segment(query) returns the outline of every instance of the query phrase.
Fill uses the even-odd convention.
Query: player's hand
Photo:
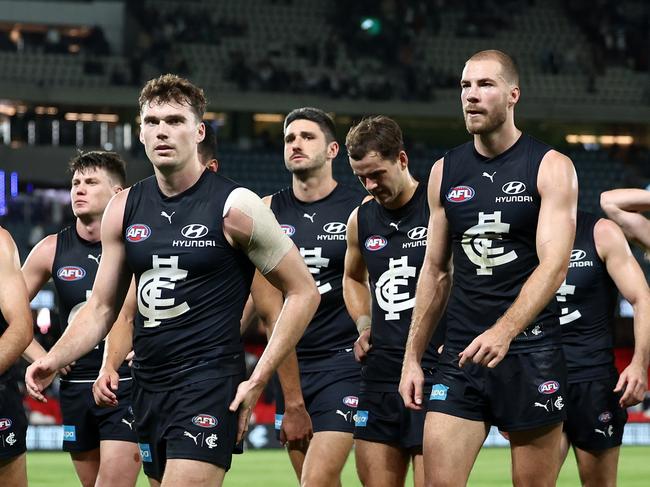
[[[118,401],[116,393],[119,386],[119,375],[115,370],[109,369],[101,369],[97,379],[93,384],[92,391],[95,402],[99,407],[115,407],[118,405]]]
[[[366,327],[361,333],[357,339],[354,344],[354,352],[355,358],[357,362],[361,362],[365,361],[367,354],[371,350],[372,346],[370,342],[371,329]]]
[[[265,384],[248,380],[239,384],[234,400],[230,404],[229,409],[232,413],[239,411],[237,442],[241,442],[249,428],[250,417],[259,397],[263,390]]]
[[[424,375],[419,364],[413,361],[409,361],[404,363],[402,370],[399,388],[399,392],[403,400],[406,407],[413,410],[422,410],[423,400],[423,395]]]
[[[468,361],[490,368],[496,367],[505,356],[509,349],[511,338],[508,334],[499,327],[495,325],[476,337],[463,351],[459,353],[459,367],[463,367]]]
[[[134,350],[131,350],[126,356],[124,360],[128,362],[128,366],[132,368],[133,360],[135,358],[135,354]]]
[[[306,450],[313,435],[313,429],[311,419],[305,408],[304,404],[294,406],[286,406],[282,420],[282,424],[280,432],[280,441],[283,446],[288,443],[290,449],[297,449],[302,451]]]
[[[48,401],[43,394],[43,392],[52,382],[59,368],[53,362],[50,357],[46,355],[33,363],[27,368],[25,376],[25,382],[27,391],[31,397],[38,401],[46,403]]]
[[[72,368],[75,364],[77,362],[73,362],[60,369],[59,370],[59,374],[63,376],[65,376],[71,372]]]
[[[647,373],[644,367],[633,361],[621,374],[614,390],[615,393],[622,393],[619,403],[621,407],[626,408],[642,402],[648,385],[647,380]]]

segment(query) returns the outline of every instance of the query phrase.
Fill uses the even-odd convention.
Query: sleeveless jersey
[[[65,228],[58,233],[55,253],[51,273],[57,293],[59,313],[62,333],[65,330],[83,304],[87,301],[90,295],[97,271],[102,250],[101,242],[92,243],[81,238],[73,225]],[[77,360],[70,373],[62,377],[62,381],[76,381],[91,382],[96,379],[102,363],[104,348],[103,340],[96,348]],[[127,377],[131,374],[125,362],[118,371],[121,377]]]
[[[402,208],[391,210],[382,206],[374,199],[362,205],[357,213],[359,248],[368,269],[372,302],[371,348],[362,371],[365,389],[382,392],[397,391],[415,297],[416,286],[426,249],[427,228],[429,220],[429,210],[426,185],[420,183],[412,197]],[[422,357],[422,368],[434,368],[437,362],[437,347],[443,343],[445,326],[444,318],[437,328],[431,343]]]
[[[321,298],[320,304],[313,318],[296,348],[301,371],[310,371],[310,362],[325,358],[345,349],[351,349],[358,335],[356,328],[345,307],[342,291],[342,280],[346,247],[346,235],[347,221],[351,212],[364,200],[362,191],[338,183],[333,191],[323,199],[313,202],[302,202],[296,198],[291,188],[285,188],[272,196],[271,208],[286,234],[292,239],[299,250],[317,285]],[[322,361],[318,369],[322,371]]]
[[[614,370],[613,341],[611,331],[617,301],[618,291],[596,249],[594,237],[594,228],[600,217],[584,212],[578,212],[576,236],[566,279],[557,291],[556,298],[560,307],[560,321],[564,351],[567,365],[569,382],[578,382],[602,379],[611,376]]]
[[[168,198],[160,192],[154,175],[131,187],[126,204],[123,225],[123,235],[127,262],[136,277],[138,310],[135,323],[134,346],[136,358],[133,367],[133,374],[141,386],[151,390],[167,390],[185,384],[242,373],[244,365],[243,347],[240,335],[240,318],[250,290],[254,268],[244,253],[229,244],[223,232],[223,209],[228,195],[239,185],[217,174],[205,171],[193,186],[180,194]]]
[[[453,255],[453,284],[447,307],[447,346],[450,350],[461,351],[477,336],[493,325],[514,302],[524,283],[539,264],[536,249],[536,231],[541,200],[537,190],[537,178],[541,159],[552,148],[523,133],[515,144],[503,153],[491,159],[481,156],[470,142],[449,151],[444,157],[443,175],[440,191],[440,199],[446,213]],[[551,300],[537,317],[510,344],[510,353],[559,348],[562,343],[555,302]]]

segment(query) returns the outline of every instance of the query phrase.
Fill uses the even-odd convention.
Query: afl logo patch
[[[125,236],[128,241],[136,243],[146,240],[151,234],[151,228],[144,224],[133,224],[127,228]]]
[[[9,429],[12,425],[12,420],[8,418],[0,418],[0,431],[3,431]]]
[[[59,268],[57,272],[57,277],[64,281],[75,281],[85,278],[86,272],[83,268],[75,266],[64,266],[66,267]]]
[[[343,404],[349,407],[356,408],[358,405],[358,397],[354,396],[347,396],[342,399]]]
[[[206,414],[200,414],[192,418],[192,423],[197,426],[204,428],[213,428],[217,426],[218,422],[214,416]]]
[[[323,229],[326,233],[331,234],[340,234],[345,232],[347,227],[348,226],[344,223],[338,222],[330,222],[323,226]]]
[[[286,235],[290,237],[294,235],[295,233],[295,227],[291,226],[293,225],[285,224],[281,224],[281,228],[285,234]]]
[[[376,251],[380,250],[386,246],[388,242],[383,236],[374,235],[367,238],[365,242],[365,246],[367,250],[372,251]]]
[[[446,196],[447,200],[453,203],[461,203],[469,200],[473,198],[475,194],[475,190],[471,187],[467,186],[457,186],[450,189]]]
[[[554,381],[550,380],[552,381],[547,381],[543,383],[538,387],[538,391],[543,394],[548,395],[553,394],[559,390],[560,386],[558,382]]]

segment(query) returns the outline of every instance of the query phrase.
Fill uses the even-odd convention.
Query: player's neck
[[[503,153],[515,144],[521,135],[521,131],[513,124],[504,123],[499,129],[492,132],[484,134],[474,134],[474,146],[478,153],[485,157],[493,158]]]
[[[76,220],[75,226],[77,233],[82,239],[92,243],[99,242],[101,238],[100,229],[101,231],[101,217],[88,217],[83,219],[78,217]]]
[[[326,197],[333,191],[337,184],[332,176],[331,171],[325,171],[317,174],[312,174],[303,178],[299,178],[294,174],[292,178],[292,189],[295,196],[298,200],[305,202],[311,202],[320,200]]]
[[[171,168],[158,168],[154,166],[155,175],[160,190],[165,196],[170,197],[177,195],[185,191],[194,185],[199,179],[206,168],[199,162],[197,157],[184,165]]]
[[[401,208],[407,204],[412,198],[418,186],[418,182],[409,174],[408,179],[403,189],[395,199],[388,205],[383,205],[387,208],[391,210],[396,210]]]

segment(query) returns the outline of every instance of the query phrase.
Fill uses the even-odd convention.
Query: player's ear
[[[328,158],[334,159],[337,155],[339,151],[339,145],[337,141],[333,141],[328,144],[327,150],[328,154]]]
[[[520,97],[520,90],[518,86],[515,85],[510,87],[510,89],[508,97],[508,106],[511,107],[515,105],[518,101]]]

